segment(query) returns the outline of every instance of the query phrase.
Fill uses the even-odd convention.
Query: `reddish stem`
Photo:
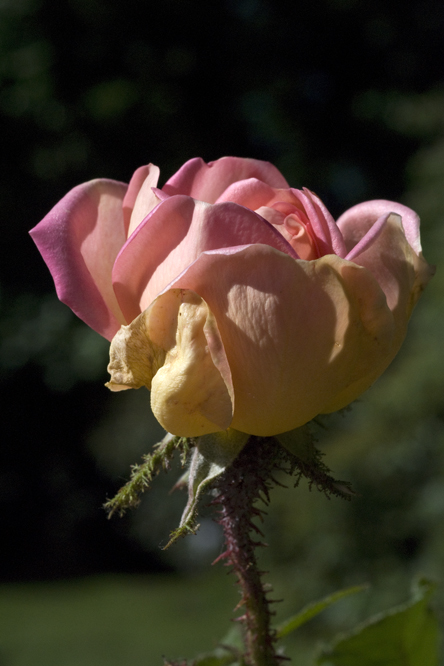
[[[263,543],[252,539],[251,532],[262,534],[259,528],[251,521],[255,518],[262,517],[263,512],[253,505],[259,498],[268,503],[271,475],[280,457],[280,448],[272,438],[263,438],[251,437],[247,444],[233,464],[228,468],[217,485],[218,495],[214,502],[220,508],[219,521],[223,528],[227,550],[217,559],[226,559],[226,566],[231,566],[236,574],[241,588],[242,599],[239,605],[245,609],[245,613],[238,620],[244,622],[245,632],[245,663],[249,666],[278,666],[282,658],[277,655],[274,648],[276,637],[270,625],[271,616],[270,603],[260,577],[264,572],[259,571],[254,549]]]

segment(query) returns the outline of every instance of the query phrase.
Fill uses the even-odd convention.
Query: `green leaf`
[[[374,617],[348,634],[341,637],[328,648],[323,649],[316,662],[317,666],[410,666],[438,666],[439,631],[437,619],[428,604],[437,585],[422,578],[415,587],[410,601]]]
[[[319,601],[311,603],[304,607],[300,612],[284,621],[277,629],[277,638],[282,638],[288,635],[310,620],[325,609],[343,598],[367,589],[368,585],[360,585],[347,588],[336,592]]]
[[[241,626],[239,623],[232,625],[222,640],[219,645],[232,648],[242,651],[244,646],[243,637]]]

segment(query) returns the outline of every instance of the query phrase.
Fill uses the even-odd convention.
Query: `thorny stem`
[[[260,529],[252,522],[254,518],[261,518],[264,512],[253,505],[259,498],[268,503],[270,489],[272,485],[272,470],[279,468],[280,448],[272,438],[263,438],[251,437],[247,444],[233,464],[228,468],[217,484],[217,495],[214,502],[219,508],[219,521],[224,531],[226,550],[217,560],[224,559],[227,566],[231,566],[237,576],[241,591],[242,598],[238,607],[243,606],[245,612],[238,620],[244,623],[245,655],[245,663],[249,666],[278,666],[283,658],[277,655],[274,648],[276,639],[275,632],[270,626],[271,614],[270,603],[260,577],[264,572],[259,571],[255,554],[255,548],[264,544],[252,538],[251,531],[261,535]]]

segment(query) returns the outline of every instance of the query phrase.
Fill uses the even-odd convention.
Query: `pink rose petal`
[[[212,205],[183,196],[174,196],[164,201],[149,215],[128,240],[116,260],[113,272],[113,284],[118,301],[127,320],[131,321],[152,302],[157,295],[204,251],[254,243],[262,243],[275,248],[297,259],[297,256],[289,244],[268,222],[252,211],[230,202]]]
[[[416,254],[406,239],[400,215],[392,213],[387,216],[382,216],[378,221],[379,233],[375,234],[367,248],[354,257],[353,262],[358,265],[366,267],[376,279],[385,295],[389,307],[402,328],[402,336],[406,331],[406,324],[417,298],[417,290],[423,288],[430,276],[426,262]]]
[[[126,236],[128,235],[128,231],[131,216],[137,196],[143,183],[149,174],[151,165],[146,165],[138,168],[134,173],[131,179],[122,204],[124,221]]]
[[[99,179],[77,186],[66,195],[30,233],[52,274],[59,299],[67,305],[87,324],[106,338],[111,339],[125,320],[112,289],[111,274],[115,259],[126,239],[123,219],[122,204],[127,188],[125,184],[111,180]]]
[[[274,197],[275,189],[264,183],[256,178],[250,178],[232,184],[225,190],[221,196],[217,199],[217,203],[228,201],[234,202],[253,210],[267,204],[268,201]]]
[[[285,215],[296,214],[306,226],[312,238],[318,256],[329,254],[336,254],[344,258],[348,252],[341,232],[333,218],[321,200],[313,193],[307,189],[300,190],[293,188],[275,190],[268,202],[262,203],[262,207],[266,206],[274,209]]]
[[[392,213],[389,212],[377,219],[367,232],[355,246],[348,253],[346,257],[347,260],[352,261],[362,253],[366,251],[376,240],[382,232],[387,221]]]
[[[207,165],[201,158],[195,158],[185,163],[167,182],[162,189],[168,194],[185,194],[208,203],[215,203],[230,185],[246,179],[255,178],[275,188],[289,188],[288,184],[280,172],[270,163],[258,160],[233,157],[224,157]]]
[[[347,252],[345,243],[340,230],[333,218],[321,200],[315,194],[304,188],[302,192],[293,190],[294,192],[298,192],[298,196],[303,204],[316,235],[321,255],[328,254],[335,254],[344,258]]]
[[[163,201],[168,198],[169,198],[169,195],[161,189],[160,189],[156,187],[151,187],[152,191],[159,201]]]
[[[373,201],[364,202],[357,205],[344,212],[337,221],[337,225],[342,233],[349,251],[354,247],[378,218],[391,212],[398,214],[402,219],[402,225],[404,229],[407,240],[417,255],[421,253],[421,248],[419,228],[420,222],[418,215],[411,209],[399,203],[385,200],[371,200]]]
[[[336,223],[322,201],[312,191],[292,189],[272,164],[257,160],[228,157],[206,164],[199,158],[189,161],[159,190],[159,169],[151,164],[136,170],[128,188],[122,183],[100,179],[76,187],[64,197],[31,233],[53,275],[59,297],[93,328],[112,341],[112,389],[152,387],[152,405],[159,421],[176,434],[193,436],[233,428],[244,433],[262,436],[275,435],[301,426],[319,413],[334,411],[350,403],[371,385],[390,363],[402,343],[412,309],[433,272],[421,255],[418,215],[403,205],[383,200],[366,202],[347,210]]]
[[[144,181],[141,185],[134,202],[127,233],[128,238],[132,234],[137,227],[142,221],[159,202],[159,199],[156,195],[156,188],[160,172],[158,166],[148,165]]]

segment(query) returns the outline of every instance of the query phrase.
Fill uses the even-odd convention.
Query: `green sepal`
[[[191,533],[195,533],[198,528],[196,521],[196,515],[198,503],[201,496],[235,459],[247,442],[249,435],[232,429],[205,435],[196,440],[196,447],[193,453],[189,470],[188,483],[188,501],[182,516],[179,528],[172,533],[169,541],[165,548],[167,548],[180,537]]]
[[[170,494],[176,490],[181,490],[187,488],[189,479],[189,469],[187,469],[177,480],[174,484],[170,491]]]
[[[342,636],[330,646],[323,648],[316,661],[317,666],[379,666],[386,663],[392,666],[439,666],[439,645],[440,641],[438,620],[428,604],[436,588],[436,584],[421,578],[415,585],[411,601],[379,614],[359,626],[353,631]]]
[[[276,440],[294,457],[294,466],[297,470],[296,477],[297,477],[296,486],[302,476],[308,478],[310,490],[313,485],[319,490],[328,496],[333,495],[346,499],[351,499],[355,494],[349,482],[335,479],[331,476],[330,470],[322,460],[323,454],[316,448],[315,443],[316,439],[312,432],[310,424],[309,423],[304,426],[290,431],[275,435]]]
[[[183,466],[190,450],[194,445],[193,440],[179,437],[167,433],[165,437],[158,444],[154,445],[154,452],[143,456],[143,464],[131,466],[131,478],[118,492],[115,497],[105,503],[104,507],[108,512],[109,519],[116,511],[121,517],[128,508],[134,508],[138,506],[140,502],[140,497],[143,492],[147,490],[154,476],[158,474],[161,469],[168,469],[171,460],[176,450],[181,451],[181,461]]]
[[[280,444],[301,461],[309,464],[313,462],[315,455],[315,438],[308,423],[307,425],[274,436]]]
[[[290,634],[324,610],[333,604],[346,597],[368,589],[368,585],[359,585],[340,590],[323,598],[319,601],[308,604],[298,613],[289,618],[280,624],[276,629],[276,637],[280,639]]]

